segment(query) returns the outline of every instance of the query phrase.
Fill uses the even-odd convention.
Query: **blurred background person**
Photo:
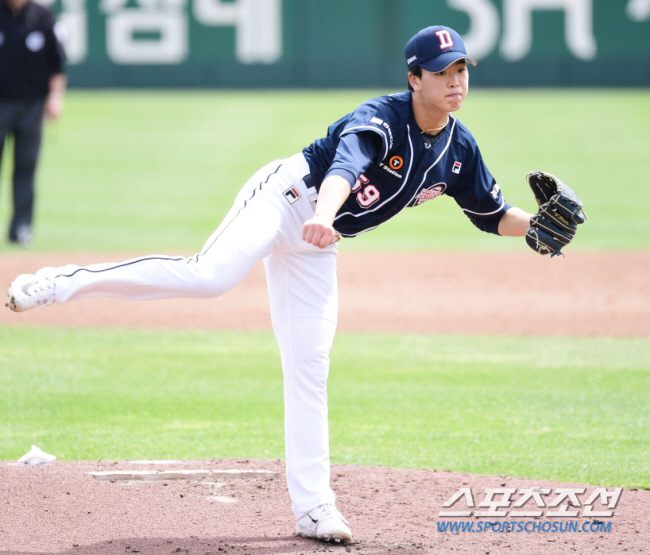
[[[56,19],[50,10],[31,0],[0,0],[0,163],[6,138],[11,134],[13,138],[14,158],[12,182],[13,190],[13,213],[8,233],[10,242],[27,246],[31,246],[34,205],[34,183],[42,136],[44,116],[55,121],[62,112],[66,80],[64,69],[65,56],[61,42],[55,33]]]

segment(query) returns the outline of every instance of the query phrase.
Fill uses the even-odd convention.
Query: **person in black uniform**
[[[54,32],[55,18],[48,9],[31,0],[0,0],[0,162],[6,136],[12,135],[14,144],[13,189],[13,214],[9,229],[9,242],[30,246],[32,239],[32,226],[34,206],[34,180],[41,142],[44,116],[54,120],[61,115],[66,84],[63,47]]]

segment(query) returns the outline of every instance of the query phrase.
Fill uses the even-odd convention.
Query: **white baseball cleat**
[[[298,520],[296,533],[302,537],[318,539],[328,541],[332,540],[336,542],[347,541],[351,541],[352,535],[350,528],[347,526],[348,522],[341,514],[333,504],[326,503],[307,513]]]
[[[9,299],[6,304],[12,311],[19,312],[29,310],[37,306],[43,306],[51,304],[54,300],[55,288],[55,284],[53,280],[41,274],[22,274],[15,279],[10,286],[7,292]]]

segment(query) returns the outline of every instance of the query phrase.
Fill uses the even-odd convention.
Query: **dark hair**
[[[422,68],[419,66],[415,66],[409,70],[409,74],[412,74],[417,77],[420,78],[422,77]],[[408,89],[409,91],[413,92],[414,90],[411,85],[407,79],[407,83]]]

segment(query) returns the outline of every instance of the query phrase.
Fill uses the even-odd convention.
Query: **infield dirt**
[[[340,253],[338,267],[340,298],[339,331],[361,332],[436,333],[650,337],[650,251],[605,253],[570,252],[567,257],[544,258],[531,251],[496,253]],[[259,330],[271,328],[263,268],[259,264],[242,283],[218,299],[168,299],[151,302],[134,302],[111,299],[88,299],[19,314],[0,310],[0,324],[169,328],[197,328]],[[138,254],[66,254],[3,256],[0,271],[0,283],[6,287],[20,273],[32,273],[41,267],[114,261],[118,262]]]

